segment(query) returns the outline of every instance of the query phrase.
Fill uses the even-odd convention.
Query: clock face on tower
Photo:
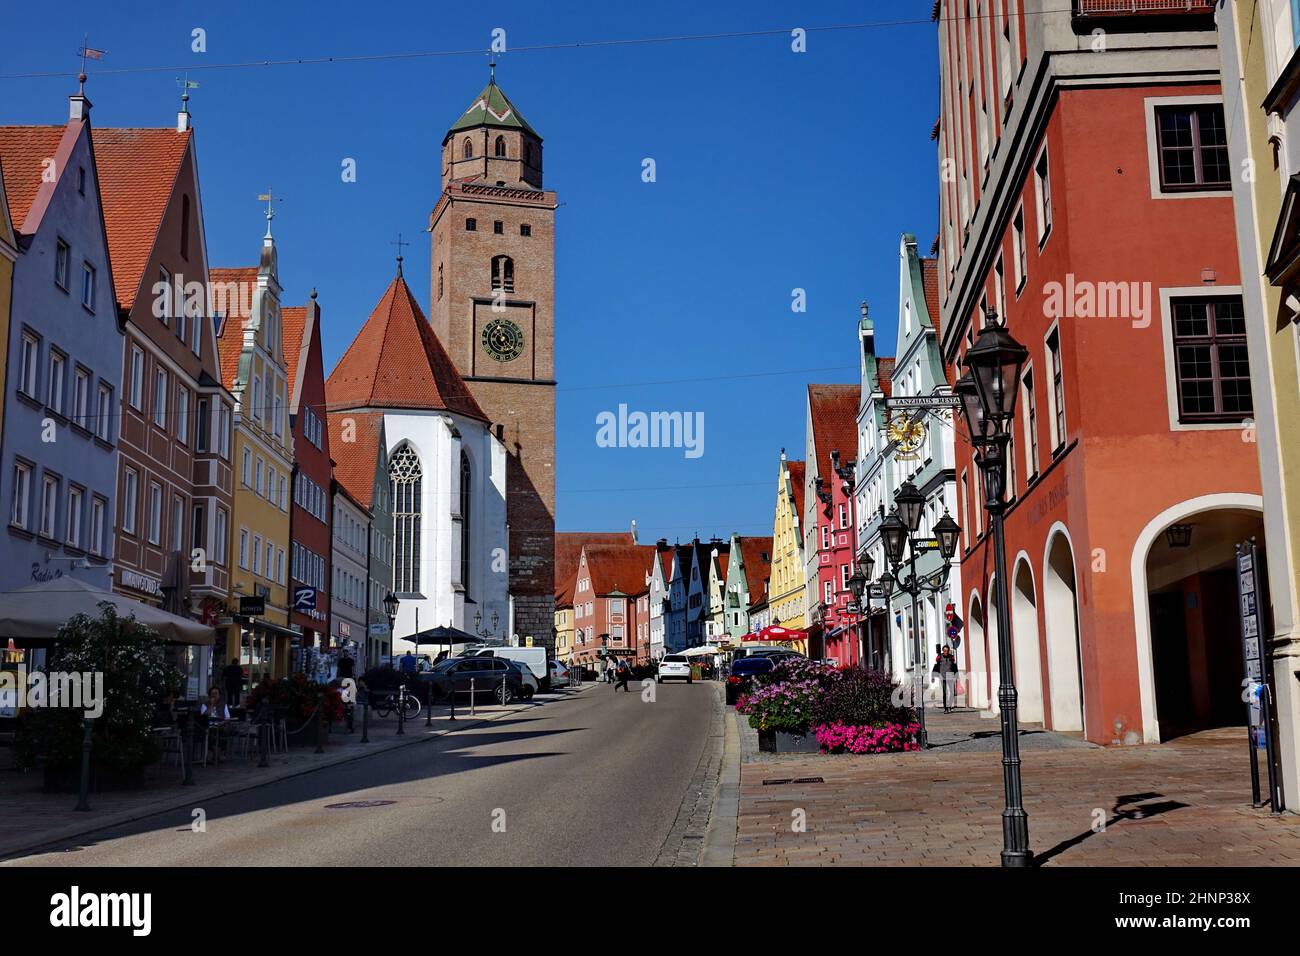
[[[513,322],[507,319],[499,318],[491,321],[484,328],[482,334],[482,344],[488,355],[495,360],[502,363],[514,360],[522,354],[524,347],[524,336],[522,330]]]

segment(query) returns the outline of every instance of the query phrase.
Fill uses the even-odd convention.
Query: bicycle
[[[385,720],[392,712],[403,711],[407,720],[413,719],[419,715],[423,706],[414,694],[408,693],[406,686],[402,685],[397,692],[382,692],[376,695],[377,699],[371,705],[378,717]]]

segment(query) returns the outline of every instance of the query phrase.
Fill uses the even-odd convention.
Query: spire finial
[[[489,62],[490,75],[489,78],[489,85],[495,85],[495,72],[496,62],[493,60]]]
[[[402,250],[405,245],[412,244],[402,239],[402,235],[399,231],[398,239],[390,244],[398,246],[398,254],[396,258],[397,266],[397,276],[402,278],[403,272],[402,266],[403,260]]]
[[[266,202],[267,206],[265,215],[267,222],[267,230],[264,239],[271,240],[272,236],[271,222],[275,215],[273,203],[276,201],[271,187],[266,192],[258,195],[258,200]]]

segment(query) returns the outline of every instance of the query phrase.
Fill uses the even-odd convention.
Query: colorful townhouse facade
[[[637,663],[647,663],[637,658],[642,647],[637,637],[639,625],[648,623],[639,619],[639,599],[648,594],[647,576],[655,551],[654,546],[630,544],[583,544],[574,583],[575,619],[575,659],[586,666],[596,666],[602,658],[619,657]]]
[[[289,622],[290,483],[295,453],[288,416],[289,398],[277,253],[268,209],[266,230],[257,267],[210,269],[210,279],[218,314],[218,341],[223,383],[234,398],[233,444],[234,480],[231,531],[232,583],[228,618],[224,618],[224,659],[238,657],[250,689],[263,679],[288,675],[292,664],[291,652],[301,635]],[[239,604],[243,597],[263,599],[264,612],[257,615],[241,614]]]
[[[117,306],[90,118],[91,104],[83,89],[69,98],[69,120],[62,126],[0,127],[0,159],[17,254],[13,267],[8,330],[0,494],[9,517],[0,549],[0,589],[10,589],[67,575],[109,590],[117,496],[117,452],[123,333]]]
[[[856,665],[860,658],[856,613],[850,614],[850,604],[857,602],[848,583],[855,570],[854,476],[857,455],[856,422],[860,392],[858,385],[811,385],[807,386],[805,441],[804,539],[806,602],[810,647],[815,658],[833,659],[844,665]]]
[[[333,484],[336,500],[340,494],[355,506],[354,519],[364,512],[368,519],[365,553],[366,589],[362,638],[344,633],[341,626],[332,624],[342,646],[347,646],[347,637],[360,641],[364,663],[371,667],[392,653],[392,639],[384,600],[393,590],[393,523],[390,499],[389,465],[383,415],[377,412],[329,411],[326,417],[331,455],[334,460]],[[356,574],[357,549],[344,541],[333,546],[335,566]],[[349,631],[353,630],[356,614],[340,608],[339,614],[349,622]],[[336,517],[335,532],[337,539],[338,525]]]
[[[671,568],[668,581],[668,602],[665,627],[664,646],[666,653],[678,652],[689,646],[687,638],[688,598],[694,552],[691,546],[678,543],[673,546],[671,553]]]
[[[873,562],[873,574],[878,582],[887,569],[880,530],[882,521],[893,502],[885,427],[887,422],[886,400],[891,395],[894,358],[877,356],[874,322],[864,301],[858,326],[858,340],[860,371],[859,402],[857,417],[857,465],[855,469],[856,554],[858,561],[869,556]],[[861,659],[865,666],[875,670],[893,673],[892,619],[890,604],[883,595],[868,600],[860,627]]]
[[[340,482],[333,481],[331,487],[332,516],[329,601],[330,609],[328,647],[333,657],[338,658],[345,651],[355,660],[364,658],[369,616],[370,589],[368,585],[367,547],[370,534],[371,514]]]
[[[666,652],[665,637],[666,627],[671,607],[669,580],[671,573],[671,552],[666,539],[659,539],[655,547],[655,553],[652,558],[649,576],[648,603],[648,622],[650,654],[653,659],[660,659]]]
[[[1232,182],[1254,412],[1266,531],[1264,544],[1270,613],[1266,649],[1272,662],[1271,687],[1283,802],[1295,811],[1300,794],[1300,525],[1300,450],[1293,438],[1300,430],[1300,330],[1300,220],[1296,217],[1300,168],[1300,12],[1290,0],[1241,0],[1216,7],[1230,169],[1254,171],[1252,176],[1233,176]]]
[[[944,0],[937,9],[942,101],[938,133],[941,194],[939,285],[942,358],[957,367],[992,312],[1030,352],[1021,379],[1009,459],[1006,529],[1007,582],[995,580],[976,467],[966,435],[957,439],[962,602],[971,681],[995,707],[999,673],[995,588],[1006,589],[1021,719],[1111,745],[1155,741],[1242,720],[1242,664],[1234,573],[1234,542],[1265,537],[1256,445],[1243,440],[1254,414],[1213,3],[1088,5],[1032,0],[985,15],[965,4]]]
[[[208,300],[208,267],[194,133],[187,110],[181,110],[174,128],[95,129],[93,133],[119,313],[125,329],[119,433],[117,536],[115,543],[114,590],[134,599],[215,625],[227,604],[230,580],[229,547],[232,498],[231,437],[233,398],[221,383],[215,330]],[[169,656],[186,677],[189,695],[205,693],[214,664],[211,647],[169,647]],[[73,420],[84,419],[90,386],[86,372],[77,368],[73,396]]]
[[[0,357],[0,423],[3,422],[4,404],[7,397],[7,353],[11,320],[14,268],[19,255],[16,234],[4,182],[3,158],[0,154],[0,347],[6,351]],[[3,434],[0,434],[0,455],[3,455]]]
[[[801,631],[807,627],[806,576],[802,527],[805,513],[805,461],[788,459],[782,449],[779,463],[773,526],[773,545],[768,603],[770,625]],[[810,651],[806,640],[800,640],[791,646],[803,653]]]
[[[287,307],[282,310],[289,418],[294,454],[291,482],[289,588],[290,624],[301,633],[299,644],[306,655],[308,647],[322,653],[330,648],[333,573],[332,558],[335,547],[332,525],[335,510],[331,498],[333,472],[326,407],[321,337],[321,313],[315,289],[305,307]]]
[[[611,544],[636,545],[635,531],[626,533],[610,532],[557,532],[555,538],[555,572],[554,657],[567,664],[572,660],[576,642],[574,588],[583,547],[588,544]]]
[[[730,557],[725,584],[724,626],[727,642],[741,647],[745,635],[754,632],[751,610],[755,605],[766,600],[766,583],[770,573],[772,542],[771,536],[743,536],[733,533],[730,540]]]
[[[721,547],[710,548],[708,567],[708,585],[707,589],[708,601],[704,635],[706,644],[724,642],[729,638],[726,628],[726,585],[730,556],[730,541]]]
[[[947,513],[960,523],[955,474],[954,423],[951,410],[914,411],[898,409],[886,413],[882,440],[886,484],[892,509],[893,494],[904,481],[910,481],[925,498],[918,538],[931,537],[934,525]],[[954,376],[943,360],[939,343],[940,331],[937,260],[918,256],[916,236],[903,234],[899,247],[898,331],[890,387],[891,397],[924,397],[951,394]],[[906,684],[915,679],[916,652],[919,645],[922,671],[929,673],[942,646],[953,646],[961,667],[966,668],[966,653],[959,634],[955,645],[947,635],[947,610],[961,606],[960,566],[954,560],[949,567],[943,588],[918,595],[915,615],[911,596],[895,587],[889,613],[895,678]],[[945,561],[936,549],[918,555],[915,568],[919,577],[928,579],[943,572]],[[905,575],[911,574],[910,554],[908,564]]]

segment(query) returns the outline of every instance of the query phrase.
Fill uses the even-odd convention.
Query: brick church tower
[[[431,320],[433,328],[506,448],[509,537],[509,591],[514,600],[514,633],[552,647],[554,615],[555,413],[554,344],[554,218],[557,194],[543,189],[543,141],[495,83],[494,71],[488,85],[447,133],[441,147],[441,195],[431,215]]]

